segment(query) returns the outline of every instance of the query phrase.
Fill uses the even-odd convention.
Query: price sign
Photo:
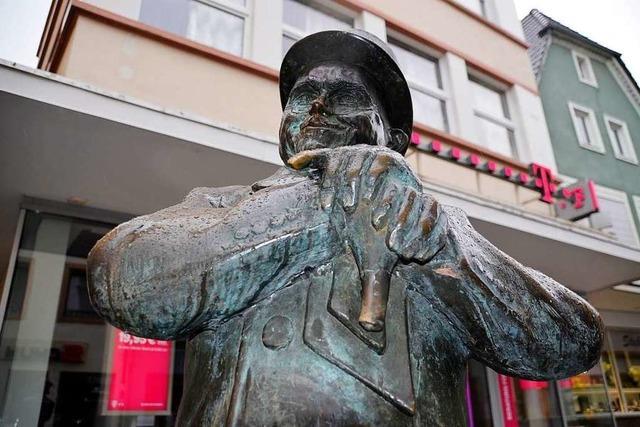
[[[107,391],[103,404],[103,415],[142,414],[164,415],[170,414],[173,354],[173,342],[140,338],[111,327],[112,330],[107,370]]]

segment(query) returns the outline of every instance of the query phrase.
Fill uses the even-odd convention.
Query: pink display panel
[[[500,374],[498,374],[498,382],[502,411],[503,423],[504,427],[519,427],[518,417],[515,394],[513,387],[513,380],[511,377]]]
[[[129,334],[112,327],[109,358],[107,394],[103,405],[104,415],[119,414],[151,414],[162,415],[171,413],[171,391],[173,348],[173,342],[141,338]]]

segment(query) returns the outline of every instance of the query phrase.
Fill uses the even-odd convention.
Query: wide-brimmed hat
[[[298,78],[316,66],[326,62],[343,63],[361,69],[373,82],[384,106],[390,126],[401,129],[409,136],[412,130],[413,114],[412,103],[409,88],[390,48],[387,44],[372,34],[361,30],[332,30],[312,34],[296,42],[285,55],[280,71],[279,85],[282,108],[286,106],[290,93]],[[409,141],[402,147],[394,148],[404,155]]]

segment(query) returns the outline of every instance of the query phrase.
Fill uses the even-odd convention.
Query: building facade
[[[576,199],[554,190],[568,184],[557,178],[558,159],[554,152],[522,29],[511,0],[377,0],[296,1],[288,0],[54,0],[40,42],[38,71],[5,62],[0,63],[0,93],[2,152],[0,188],[0,268],[5,277],[0,306],[3,321],[0,342],[0,421],[9,425],[172,425],[181,394],[185,343],[148,342],[115,330],[96,318],[86,296],[84,270],[86,254],[96,240],[123,220],[177,203],[193,187],[252,183],[272,173],[281,163],[276,149],[280,110],[277,81],[280,59],[295,40],[315,31],[353,27],[367,30],[390,43],[411,86],[414,105],[414,131],[407,159],[429,190],[444,203],[464,208],[476,228],[505,252],[585,295],[640,278],[640,250],[584,221],[569,221],[554,208],[561,203],[575,207]],[[581,405],[580,383],[603,377],[597,370],[561,383],[517,381],[473,363],[469,367],[468,407],[469,423],[474,426],[559,425],[607,425],[614,419],[608,407]],[[156,375],[160,384],[152,390],[131,386],[144,383],[145,375]],[[126,357],[139,362],[134,371],[123,371]]]
[[[522,21],[526,37],[530,45],[531,62],[537,79],[559,174],[567,181],[588,177],[596,180],[600,211],[583,222],[613,236],[627,246],[638,247],[640,224],[640,168],[637,155],[640,151],[640,89],[622,60],[621,55],[589,39],[536,10],[532,10]],[[602,369],[607,382],[609,404],[618,418],[618,424],[640,423],[640,342],[630,337],[639,337],[640,281],[631,281],[591,294],[590,299],[600,310],[610,326],[606,354],[602,362]],[[585,384],[584,397],[602,403],[602,397]]]

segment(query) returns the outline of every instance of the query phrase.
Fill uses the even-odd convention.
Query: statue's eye
[[[315,98],[314,94],[304,91],[306,92],[301,92],[293,95],[290,99],[289,104],[290,108],[295,111],[304,110],[308,109],[311,104]]]
[[[356,92],[346,91],[335,93],[330,97],[330,104],[332,108],[338,112],[345,109],[362,108],[368,106],[370,102],[367,96],[363,94]]]
[[[334,95],[331,99],[332,104],[337,105],[353,105],[356,101],[356,97],[355,97],[348,93],[341,93],[343,94],[338,94]]]

